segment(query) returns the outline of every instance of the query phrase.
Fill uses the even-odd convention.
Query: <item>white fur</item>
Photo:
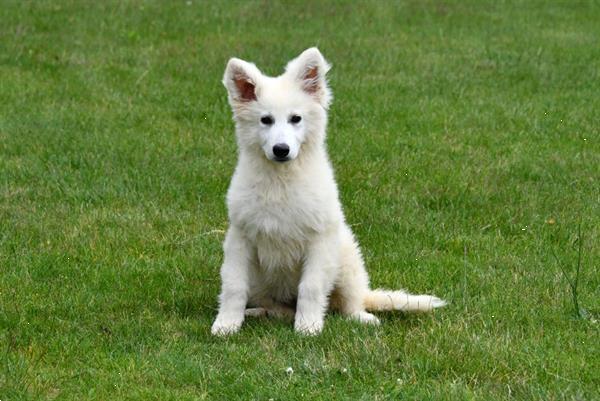
[[[332,168],[326,154],[325,141],[327,109],[332,97],[325,76],[330,67],[317,48],[310,48],[288,64],[284,74],[276,78],[264,76],[254,65],[233,57],[227,65],[223,82],[227,89],[234,116],[239,153],[238,163],[227,195],[230,225],[224,244],[224,262],[221,269],[222,287],[219,312],[212,328],[212,334],[223,335],[238,331],[245,317],[266,315],[281,316],[295,315],[295,330],[304,334],[317,334],[323,329],[325,311],[330,307],[360,322],[378,324],[379,319],[365,310],[413,310],[426,311],[445,305],[444,301],[429,295],[412,295],[399,291],[370,290],[368,277],[359,248],[349,227],[345,221]],[[289,146],[288,161],[280,162],[274,160],[273,145],[283,143]],[[268,115],[275,121],[269,125],[262,124],[261,118]],[[292,115],[301,116],[301,122],[294,124],[289,122]],[[240,91],[240,87],[252,89]]]

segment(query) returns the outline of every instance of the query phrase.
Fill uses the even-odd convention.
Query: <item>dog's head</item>
[[[278,77],[264,76],[254,64],[235,58],[229,59],[222,82],[228,90],[228,97],[236,123],[239,146],[248,148],[261,149],[268,160],[281,163],[293,160],[298,156],[304,143],[323,140],[324,130],[326,122],[326,112],[332,97],[326,81],[326,74],[330,67],[317,48],[309,48],[295,59],[289,62],[284,73]]]

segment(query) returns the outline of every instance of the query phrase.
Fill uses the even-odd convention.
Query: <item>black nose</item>
[[[290,150],[288,145],[284,143],[278,143],[280,144],[275,144],[273,147],[273,152],[275,156],[279,158],[283,158],[287,156],[289,154],[289,150]]]

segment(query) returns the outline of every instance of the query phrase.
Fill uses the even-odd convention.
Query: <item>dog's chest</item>
[[[319,232],[323,230],[325,225],[326,215],[322,208],[323,204],[317,194],[307,191],[301,192],[295,188],[281,188],[274,186],[257,186],[243,190],[238,190],[229,200],[230,216],[233,222],[243,228],[247,237],[256,247],[257,255],[260,265],[268,269],[279,268],[292,268],[299,264],[303,258],[307,243]]]

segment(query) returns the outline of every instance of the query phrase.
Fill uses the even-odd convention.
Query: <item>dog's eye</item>
[[[296,124],[300,122],[302,118],[300,118],[302,117],[298,115],[294,115],[290,118],[290,122],[294,124]]]
[[[272,125],[274,122],[273,118],[270,116],[264,116],[260,119],[261,123],[262,123],[266,125]]]

